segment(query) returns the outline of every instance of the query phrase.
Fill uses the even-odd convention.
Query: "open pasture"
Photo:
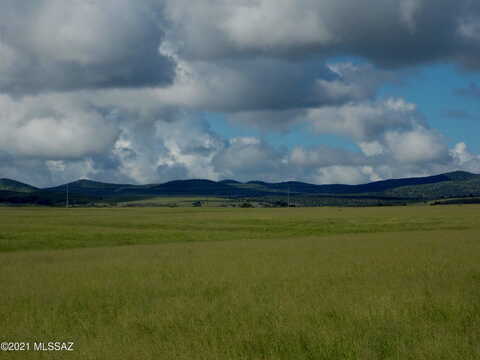
[[[0,341],[75,341],[75,351],[68,353],[44,352],[0,353],[0,359],[357,359],[480,359],[480,205],[465,206],[374,208],[246,209],[184,208],[86,209],[0,208]]]

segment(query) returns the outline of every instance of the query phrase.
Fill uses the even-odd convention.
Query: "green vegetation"
[[[480,198],[472,197],[468,197],[470,198],[463,198],[451,199],[436,201],[432,202],[431,205],[449,205],[468,204],[480,204]]]
[[[414,198],[435,199],[446,198],[467,197],[480,196],[480,177],[478,176],[473,178],[465,180],[461,180],[449,181],[432,184],[428,184],[412,186],[399,187],[385,192],[385,195],[390,196],[397,196]]]
[[[401,232],[419,230],[460,230],[480,227],[479,213],[466,206],[445,210],[437,207],[427,210],[415,207],[364,208],[360,209],[346,208],[251,209],[233,208],[109,208],[100,209],[76,208],[71,209],[23,208],[0,208],[0,251],[64,249],[70,248],[146,244],[158,244],[175,242],[280,239],[296,239],[300,237],[313,237],[352,233]],[[418,216],[419,210],[424,216]]]
[[[136,185],[103,183],[86,179],[51,188],[39,189],[8,179],[0,180],[0,204],[7,206],[34,205],[47,206],[64,206],[66,198],[66,191],[68,187],[70,204],[77,206],[99,207],[112,206],[163,206],[178,207],[207,205],[208,201],[203,199],[214,198],[212,206],[226,206],[280,207],[287,206],[290,200],[297,206],[397,206],[449,198],[480,197],[480,175],[459,171],[426,177],[393,179],[358,185],[316,185],[299,182],[268,183],[259,181],[241,183],[233,180],[215,181],[197,179],[173,181],[161,184]]]
[[[190,359],[329,359],[416,359],[479,359],[480,352],[480,205],[456,206],[431,207],[251,209],[229,208],[138,208],[90,209],[0,208],[0,341],[74,341],[76,350],[71,353],[0,353],[0,359]]]
[[[232,199],[221,198],[217,197],[185,196],[181,197],[177,196],[163,196],[161,197],[153,197],[144,199],[120,202],[116,205],[123,207],[192,207],[194,203],[200,203],[195,206],[197,207],[208,207],[237,206],[239,202]]]
[[[0,191],[8,191],[22,193],[29,193],[38,190],[38,189],[30,185],[26,184],[14,180],[6,179],[2,179],[4,178],[0,179]]]

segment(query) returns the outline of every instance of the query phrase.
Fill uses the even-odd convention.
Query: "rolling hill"
[[[133,189],[141,188],[141,186],[118,184],[113,184],[83,179],[70,183],[54,187],[43,189],[43,191],[56,193],[60,192],[65,193],[68,185],[68,190],[70,194],[73,194],[87,196],[113,196],[120,193]]]
[[[83,179],[71,183],[49,188],[41,189],[9,179],[0,179],[0,203],[35,203],[52,205],[64,203],[67,186],[72,202],[80,204],[102,202],[113,203],[134,199],[164,196],[216,196],[232,198],[256,198],[276,202],[280,199],[290,196],[305,204],[322,204],[321,200],[326,198],[335,199],[335,203],[346,204],[352,203],[352,199],[361,204],[367,200],[384,201],[403,201],[410,202],[452,198],[456,198],[480,196],[480,175],[459,171],[432,176],[397,179],[392,179],[357,185],[332,184],[328,185],[317,185],[293,181],[289,182],[273,183],[254,181],[243,183],[233,180],[214,181],[201,179],[185,180],[176,180],[161,184],[136,185],[130,184],[113,184]],[[311,199],[320,199],[312,203]]]
[[[39,190],[39,189],[33,186],[17,181],[9,179],[2,178],[1,180],[0,178],[0,191],[8,191],[26,193],[33,192]]]

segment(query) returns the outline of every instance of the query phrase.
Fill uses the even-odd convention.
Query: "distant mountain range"
[[[0,179],[0,203],[19,204],[35,204],[56,205],[65,201],[67,186],[71,202],[81,204],[105,201],[112,203],[141,198],[147,198],[163,196],[212,196],[234,198],[253,198],[276,199],[289,196],[301,199],[313,198],[317,199],[328,198],[349,199],[377,199],[397,201],[403,200],[408,202],[440,199],[444,198],[475,197],[480,196],[480,175],[459,171],[425,177],[393,179],[358,185],[344,185],[340,184],[322,185],[317,185],[294,181],[277,183],[271,183],[259,181],[252,181],[244,183],[233,180],[214,181],[206,180],[178,180],[160,184],[141,185],[104,183],[90,180],[79,180],[71,183],[49,188],[40,189],[33,186],[9,179]]]

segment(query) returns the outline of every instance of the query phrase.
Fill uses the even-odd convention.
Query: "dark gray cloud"
[[[128,87],[151,87],[168,85],[173,81],[179,61],[185,61],[192,65],[192,61],[202,61],[230,71],[245,74],[244,91],[251,91],[249,83],[256,79],[256,85],[272,84],[257,92],[259,102],[265,102],[264,108],[284,103],[288,107],[290,97],[273,90],[293,83],[297,85],[299,97],[306,103],[319,103],[319,97],[326,95],[325,102],[330,101],[328,92],[314,92],[302,93],[303,89],[311,89],[310,77],[332,80],[331,75],[313,60],[338,55],[360,56],[378,65],[389,67],[410,66],[433,61],[451,61],[475,69],[480,65],[480,29],[479,24],[480,6],[469,0],[371,0],[359,3],[348,0],[323,1],[303,0],[294,2],[265,0],[225,1],[204,0],[193,3],[185,0],[141,0],[71,1],[49,0],[27,1],[3,0],[0,27],[0,91],[19,94],[45,91]],[[210,71],[198,67],[199,73]],[[247,103],[252,108],[256,108],[254,103]],[[225,102],[229,102],[227,91]]]
[[[0,18],[0,92],[18,94],[85,89],[157,86],[167,85],[173,81],[175,65],[171,59],[160,54],[158,50],[164,36],[158,7],[154,1],[143,1],[139,3],[125,0],[89,1],[70,1],[50,0],[26,1],[2,0]]]
[[[340,104],[351,101],[357,101],[374,96],[378,87],[388,81],[395,81],[396,76],[390,72],[377,70],[368,65],[360,66],[353,65],[333,66],[317,59],[297,62],[265,57],[258,57],[250,60],[227,61],[223,60],[211,62],[186,61],[177,57],[178,67],[177,77],[173,86],[156,90],[152,96],[162,103],[199,109],[234,113],[238,112],[280,110],[289,110],[293,108],[305,108],[326,105]]]
[[[202,59],[223,58],[227,57],[234,58],[257,55],[295,58],[320,54],[324,56],[341,55],[352,55],[361,56],[376,64],[389,67],[408,66],[435,61],[453,61],[472,68],[478,68],[480,62],[478,18],[480,14],[480,5],[470,0],[373,0],[358,2],[347,0],[316,1],[312,0],[286,1],[262,0],[220,2],[215,0],[192,3],[185,0],[166,0],[166,13],[175,25],[174,30],[169,32],[167,37],[184,57]]]

